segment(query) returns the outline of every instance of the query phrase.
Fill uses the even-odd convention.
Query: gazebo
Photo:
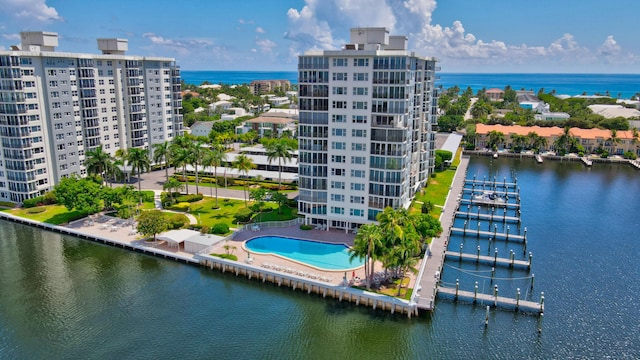
[[[157,240],[167,241],[168,246],[176,248],[179,250],[184,250],[184,241],[196,235],[199,235],[199,232],[197,231],[186,229],[181,229],[177,230],[171,230],[157,236]]]

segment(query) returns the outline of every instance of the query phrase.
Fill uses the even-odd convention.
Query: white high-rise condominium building
[[[42,32],[22,32],[21,45],[0,53],[0,200],[19,202],[41,195],[52,188],[62,178],[74,174],[85,175],[84,161],[86,152],[101,147],[112,156],[117,149],[150,148],[152,144],[167,141],[182,133],[180,72],[175,59],[124,55],[129,45],[125,39],[98,39],[98,46],[102,54],[67,53],[54,51],[59,41],[56,33]]]
[[[304,215],[308,224],[348,230],[376,221],[376,217],[385,207],[408,208],[415,194],[425,185],[434,166],[435,136],[431,127],[437,123],[437,91],[434,85],[437,59],[420,57],[407,50],[407,36],[390,36],[386,28],[353,28],[351,32],[351,41],[340,50],[310,51],[299,57],[299,213]]]

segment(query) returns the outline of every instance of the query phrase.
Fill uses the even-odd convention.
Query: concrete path
[[[479,101],[477,100],[479,99],[474,97],[470,99],[470,105],[466,112],[464,116],[464,120],[468,120],[472,118],[471,111],[471,110],[476,102]]]
[[[416,281],[419,285],[413,293],[412,301],[416,303],[418,308],[428,310],[433,310],[435,302],[437,288],[440,277],[451,230],[455,216],[455,213],[459,206],[459,197],[461,196],[467,171],[469,161],[469,157],[462,156],[460,163],[458,167],[441,214],[440,219],[443,231],[439,237],[433,239],[423,261],[418,277]]]

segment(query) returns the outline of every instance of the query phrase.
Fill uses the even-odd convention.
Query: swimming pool
[[[351,263],[347,245],[340,244],[333,244],[314,241],[276,236],[262,236],[246,241],[245,246],[248,251],[265,254],[274,254],[321,269],[330,270],[347,270],[356,268],[364,265],[364,259],[355,258]]]

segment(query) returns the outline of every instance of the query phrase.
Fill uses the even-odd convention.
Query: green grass
[[[441,205],[443,207],[445,203],[456,172],[457,166],[460,162],[461,151],[458,150],[450,168],[440,172],[436,172],[436,178],[430,177],[428,181],[428,185],[416,197],[411,209],[411,213],[420,212],[422,203],[429,201],[434,205],[438,205],[429,213],[438,219],[442,211]]]
[[[293,209],[287,206],[283,206],[281,210],[282,212],[280,214],[275,203],[267,203],[267,206],[271,207],[272,211],[264,212],[258,215],[256,215],[255,219],[260,222],[275,221],[283,221],[295,219],[297,216],[297,209]]]
[[[70,211],[66,209],[63,205],[49,205],[43,206],[46,210],[43,212],[32,214],[28,212],[29,209],[22,208],[18,209],[4,210],[2,211],[8,212],[14,215],[37,221],[58,225],[66,223],[87,216],[87,214],[76,210]]]
[[[234,260],[232,261],[237,261],[238,259],[236,255],[230,254],[218,254],[212,253],[211,256],[219,257],[225,259]]]
[[[194,215],[198,220],[199,225],[205,225],[211,227],[218,223],[224,222],[231,228],[235,228],[239,226],[233,223],[234,215],[241,209],[245,208],[244,200],[229,199],[219,198],[218,202],[219,208],[213,209],[216,202],[215,198],[210,198],[206,197],[202,200],[197,202],[191,203],[191,209],[190,214]],[[284,206],[282,210],[282,214],[278,214],[276,203],[268,202],[264,205],[272,210],[254,216],[254,220],[261,222],[270,221],[281,221],[294,219],[297,215],[297,210]],[[251,206],[252,202],[248,202],[248,206]]]

